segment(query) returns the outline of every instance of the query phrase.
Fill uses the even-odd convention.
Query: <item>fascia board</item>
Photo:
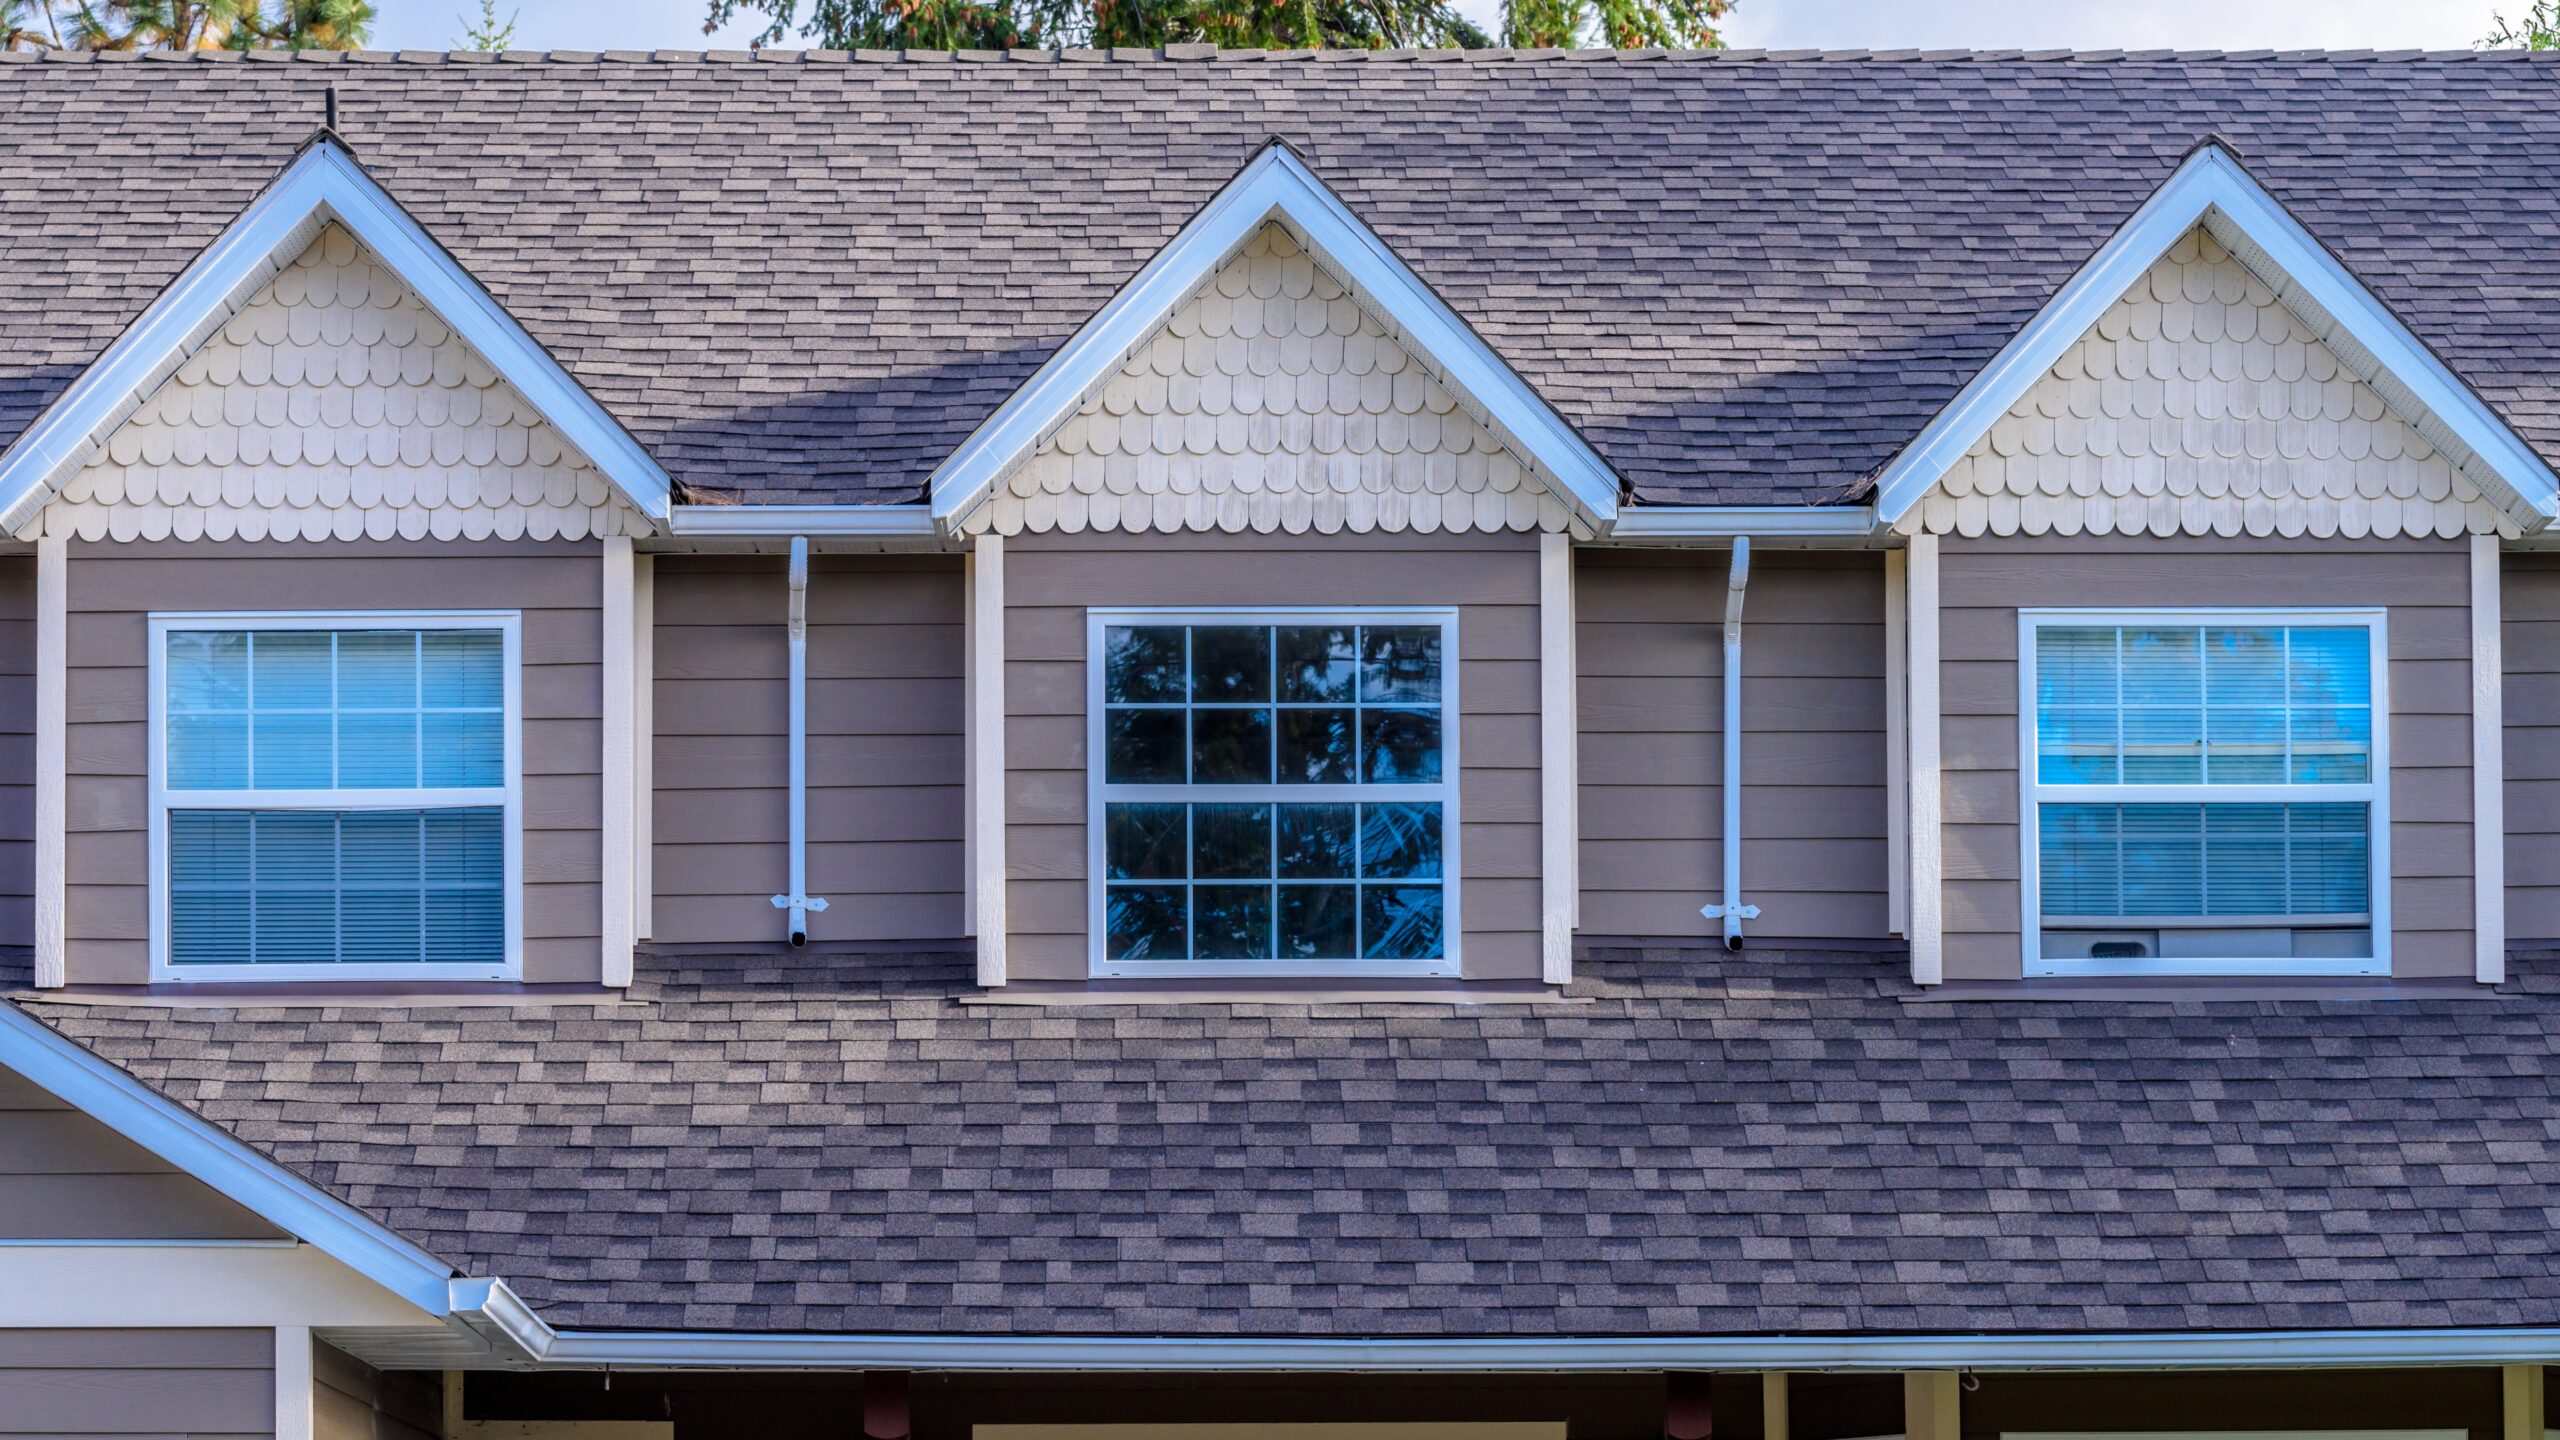
[[[1485,408],[1533,460],[1555,476],[1587,514],[1604,525],[1618,513],[1619,480],[1603,459],[1285,146],[1275,144],[1262,151],[936,470],[929,489],[932,514],[947,523],[964,512],[1157,328],[1268,220],[1284,218],[1444,372],[1450,384]]]
[[[982,1335],[818,1335],[558,1330],[546,1326],[517,1343],[542,1366],[597,1368],[1106,1372],[1585,1373],[1709,1370],[1793,1371],[2286,1369],[2543,1364],[2560,1360],[2560,1331],[2552,1328],[2001,1335],[1448,1338],[1137,1337]]]
[[[1864,538],[1875,534],[1876,514],[1868,507],[1750,506],[1674,506],[1632,505],[1622,508],[1607,537],[1618,540],[1751,537],[1755,539],[1815,538]]]
[[[787,539],[793,536],[930,538],[938,534],[931,510],[923,504],[885,505],[676,505],[670,512],[668,533],[674,537]]]
[[[274,1162],[11,1004],[0,1001],[0,1064],[245,1208],[429,1314],[447,1314],[452,1267]]]
[[[2373,353],[2377,361],[2473,449],[2530,513],[2548,517],[2560,512],[2560,478],[2220,145],[2206,145],[2183,164],[1877,477],[1876,519],[1887,526],[1900,521],[1945,474],[2179,237],[2217,209]]]
[[[0,457],[0,529],[15,534],[48,502],[68,472],[261,283],[294,257],[321,225],[332,218],[345,226],[525,398],[639,510],[664,523],[672,504],[672,481],[628,433],[338,144],[325,140],[311,145],[215,239]]]

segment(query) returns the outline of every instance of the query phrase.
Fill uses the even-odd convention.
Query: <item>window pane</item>
[[[1267,959],[1272,957],[1272,887],[1268,885],[1195,885],[1192,891],[1196,959]]]
[[[1278,711],[1280,729],[1279,778],[1280,783],[1348,784],[1354,780],[1355,712],[1349,709],[1288,709]]]
[[[2195,706],[2202,698],[2199,632],[2191,628],[2127,628],[2121,632],[2122,699],[2125,706],[2164,705]]]
[[[1355,807],[1350,805],[1289,804],[1278,807],[1277,875],[1285,879],[1348,878],[1356,874]]]
[[[2304,914],[2349,914],[2370,912],[2369,807],[2362,804],[2305,804],[2287,806],[2292,911]]]
[[[176,789],[213,790],[248,788],[250,775],[248,715],[170,715],[166,718],[167,786]]]
[[[1105,700],[1111,703],[1179,702],[1186,694],[1183,628],[1179,627],[1113,627],[1105,629]]]
[[[2371,712],[2361,705],[2296,709],[2292,714],[2292,781],[2307,784],[2362,784],[2370,779]]]
[[[253,787],[264,789],[329,789],[334,783],[332,715],[324,711],[313,713],[260,713],[253,718]]]
[[[2078,918],[2289,917],[2359,915],[2369,910],[2369,808],[2363,804],[2239,804],[2205,805],[2043,805],[2038,810],[2041,913]]]
[[[1266,709],[1198,709],[1191,711],[1193,739],[1191,780],[1195,784],[1269,784],[1272,776],[1271,735],[1271,712]]]
[[[2112,709],[2067,708],[2043,710],[2038,717],[2038,778],[2044,783],[2116,783],[2119,777],[2117,712]]]
[[[1107,784],[1183,783],[1185,777],[1184,712],[1177,710],[1112,710],[1107,713],[1105,725],[1105,780]]]
[[[338,783],[343,788],[413,788],[419,784],[418,717],[413,713],[353,712],[337,717]]]
[[[2244,628],[2215,628],[2205,631],[2203,647],[2207,704],[2217,708],[2229,706],[2282,706],[2286,697],[2285,639],[2282,630],[2269,627]]]
[[[387,632],[344,632],[338,636],[337,706],[342,709],[415,708],[418,704],[418,633],[413,631]]]
[[[497,631],[431,630],[421,635],[421,702],[430,707],[497,709],[503,706],[503,635]]]
[[[2120,807],[2105,805],[2046,805],[2039,807],[2039,867],[2041,912],[2047,915],[2104,917],[2124,914],[2120,891],[2121,857],[2117,820]]]
[[[1284,959],[1348,959],[1357,957],[1357,891],[1350,885],[1283,885],[1278,890],[1278,956]]]
[[[1440,716],[1434,712],[1388,711],[1362,711],[1362,778],[1371,783],[1437,783],[1442,777]]]
[[[2240,916],[2279,916],[2287,913],[2288,869],[2284,807],[2268,803],[2204,806],[2206,899],[2203,914]]]
[[[2096,705],[2112,708],[2117,704],[2117,631],[2113,628],[2047,626],[2037,629],[2037,702],[2039,708]]]
[[[2370,637],[2367,628],[2359,627],[2297,627],[2288,632],[2290,696],[2296,705],[2333,704],[2371,704]]]
[[[1196,879],[1264,879],[1272,876],[1271,806],[1252,804],[1248,805],[1197,805],[1192,807],[1192,876]]]
[[[248,634],[236,632],[172,632],[167,636],[166,671],[169,710],[173,713],[230,712],[246,711],[248,700]]]
[[[504,783],[504,716],[496,711],[473,712],[430,712],[421,716],[421,784],[430,787],[497,787]]]
[[[1442,893],[1438,887],[1367,885],[1361,886],[1364,953],[1367,958],[1394,959],[1440,958],[1442,952]]]
[[[2207,716],[2206,782],[2213,784],[2279,784],[2285,781],[2285,712],[2276,708],[2215,708]]]
[[[1298,703],[1350,702],[1355,699],[1358,669],[1354,630],[1348,627],[1280,627],[1276,632],[1280,701]]]
[[[1361,838],[1362,878],[1424,879],[1440,877],[1442,848],[1440,806],[1436,805],[1364,805]]]
[[[2202,807],[2189,805],[2139,805],[2120,807],[2123,842],[2123,905],[2133,915],[2192,916],[2204,913]]]
[[[1106,894],[1106,954],[1114,960],[1158,960],[1188,958],[1188,891],[1181,887],[1111,885]]]
[[[333,668],[333,637],[329,632],[261,631],[252,636],[252,677],[254,706],[261,711],[297,709],[325,711],[332,708],[334,691]]]
[[[1185,879],[1185,865],[1188,847],[1186,806],[1178,804],[1115,804],[1106,805],[1106,866],[1109,879]]]
[[[1203,703],[1266,702],[1271,699],[1269,629],[1258,627],[1196,627],[1191,630],[1192,662],[1191,700]]]
[[[171,961],[179,965],[467,963],[492,967],[505,959],[504,819],[498,807],[430,811],[170,811],[168,826]]]
[[[2203,712],[2193,707],[2128,709],[2123,716],[2123,746],[2122,781],[2127,784],[2201,783],[2202,775]]]
[[[1441,632],[1437,626],[1371,626],[1362,628],[1361,698],[1364,703],[1398,703],[1435,702],[1440,698]]]

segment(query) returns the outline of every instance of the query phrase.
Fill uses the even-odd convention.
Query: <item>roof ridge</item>
[[[474,51],[466,50],[145,51],[97,52],[56,50],[0,50],[0,63],[594,64],[910,64],[997,63],[1136,64],[1296,61],[1326,63],[1655,63],[1669,61],[1733,64],[2273,64],[2455,62],[2470,61],[2560,64],[2560,51],[2469,49],[2338,50],[1808,49],[1465,49],[1445,48],[1262,50],[1199,44],[1144,47],[983,50],[870,50],[778,49]]]

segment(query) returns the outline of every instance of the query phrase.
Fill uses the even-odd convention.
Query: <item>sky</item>
[[[1729,45],[1762,48],[1918,48],[2245,49],[2254,48],[2466,48],[2493,29],[2493,13],[2524,10],[2531,0],[1741,0],[1724,26]],[[710,37],[701,28],[707,0],[497,0],[499,17],[516,16],[515,45],[523,49],[655,49],[742,48],[759,26],[739,22]],[[478,0],[378,0],[381,16],[372,43],[383,49],[442,49],[457,46],[467,17],[477,19]],[[1457,0],[1461,9],[1491,28],[1500,0]]]

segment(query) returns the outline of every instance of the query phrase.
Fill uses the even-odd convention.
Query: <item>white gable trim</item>
[[[970,437],[936,469],[930,488],[932,514],[945,524],[957,519],[1061,423],[1270,219],[1284,219],[1305,243],[1464,399],[1484,407],[1497,435],[1566,491],[1595,524],[1606,525],[1618,512],[1620,481],[1604,460],[1285,145],[1275,142],[1262,151]]]
[[[2520,528],[2531,533],[2560,512],[2560,476],[2244,169],[2230,149],[2208,141],[2183,164],[1877,477],[1876,519],[1885,526],[1902,519],[1945,474],[2184,233],[2202,223],[2254,268],[2272,267],[2287,284],[2261,272],[2289,307],[2350,364],[2368,356],[2375,372],[2364,377],[2390,401],[2416,412],[2403,416],[2449,455]]]
[[[0,1002],[0,1064],[239,1204],[430,1315],[442,1317],[450,1312],[453,1268],[171,1100],[7,1002]]]
[[[652,458],[334,139],[325,135],[308,146],[27,429],[0,459],[0,530],[18,535],[88,457],[172,373],[332,220],[343,225],[518,391],[637,509],[660,524],[669,516],[673,483]]]

